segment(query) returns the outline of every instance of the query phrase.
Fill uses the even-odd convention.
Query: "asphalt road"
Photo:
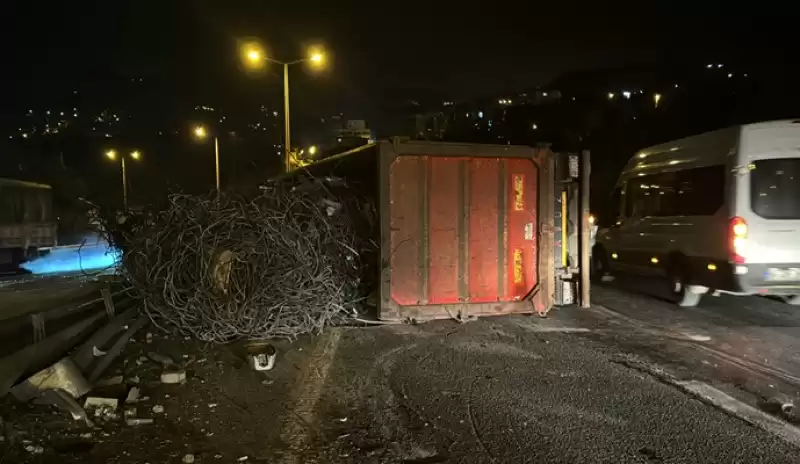
[[[799,462],[800,451],[785,441],[701,401],[657,377],[626,363],[626,354],[588,336],[594,331],[584,326],[565,326],[556,319],[543,323],[538,319],[518,316],[486,319],[462,325],[442,321],[419,326],[399,326],[366,331],[344,331],[317,405],[315,420],[326,428],[323,438],[296,462],[318,462],[497,463],[537,462],[556,463],[594,462],[639,463]]]

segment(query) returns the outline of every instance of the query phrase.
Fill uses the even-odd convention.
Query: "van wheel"
[[[682,307],[692,307],[697,306],[703,294],[691,292],[689,288],[691,281],[690,276],[686,268],[680,260],[673,260],[668,269],[667,274],[671,293],[676,300],[677,304]]]
[[[602,278],[610,273],[610,268],[607,254],[605,250],[602,246],[596,246],[592,249],[590,274],[591,276],[591,281],[600,282]]]

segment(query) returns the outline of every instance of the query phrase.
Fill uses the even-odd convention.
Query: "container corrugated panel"
[[[381,319],[426,319],[523,312],[547,312],[551,303],[549,259],[541,255],[542,221],[547,221],[548,216],[539,211],[542,187],[548,187],[549,166],[546,151],[525,147],[420,142],[385,143],[379,149],[380,164],[382,240]],[[551,245],[546,240],[547,254]]]

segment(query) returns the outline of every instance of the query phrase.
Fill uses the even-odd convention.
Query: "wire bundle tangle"
[[[145,310],[155,323],[168,325],[203,341],[223,343],[238,339],[294,338],[302,334],[320,332],[325,326],[344,322],[357,314],[356,309],[362,299],[361,256],[364,245],[357,235],[351,217],[359,202],[337,193],[347,192],[346,186],[332,189],[329,182],[307,180],[294,186],[273,182],[263,187],[260,196],[248,199],[226,194],[203,196],[179,194],[171,196],[168,208],[126,230],[122,270],[144,303]]]

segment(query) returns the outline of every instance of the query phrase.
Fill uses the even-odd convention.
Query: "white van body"
[[[668,276],[682,306],[692,306],[708,291],[737,294],[773,294],[787,296],[789,301],[800,303],[800,162],[800,121],[787,120],[744,125],[715,131],[640,150],[627,164],[615,186],[616,224],[599,232],[593,251],[593,259],[611,270]]]

